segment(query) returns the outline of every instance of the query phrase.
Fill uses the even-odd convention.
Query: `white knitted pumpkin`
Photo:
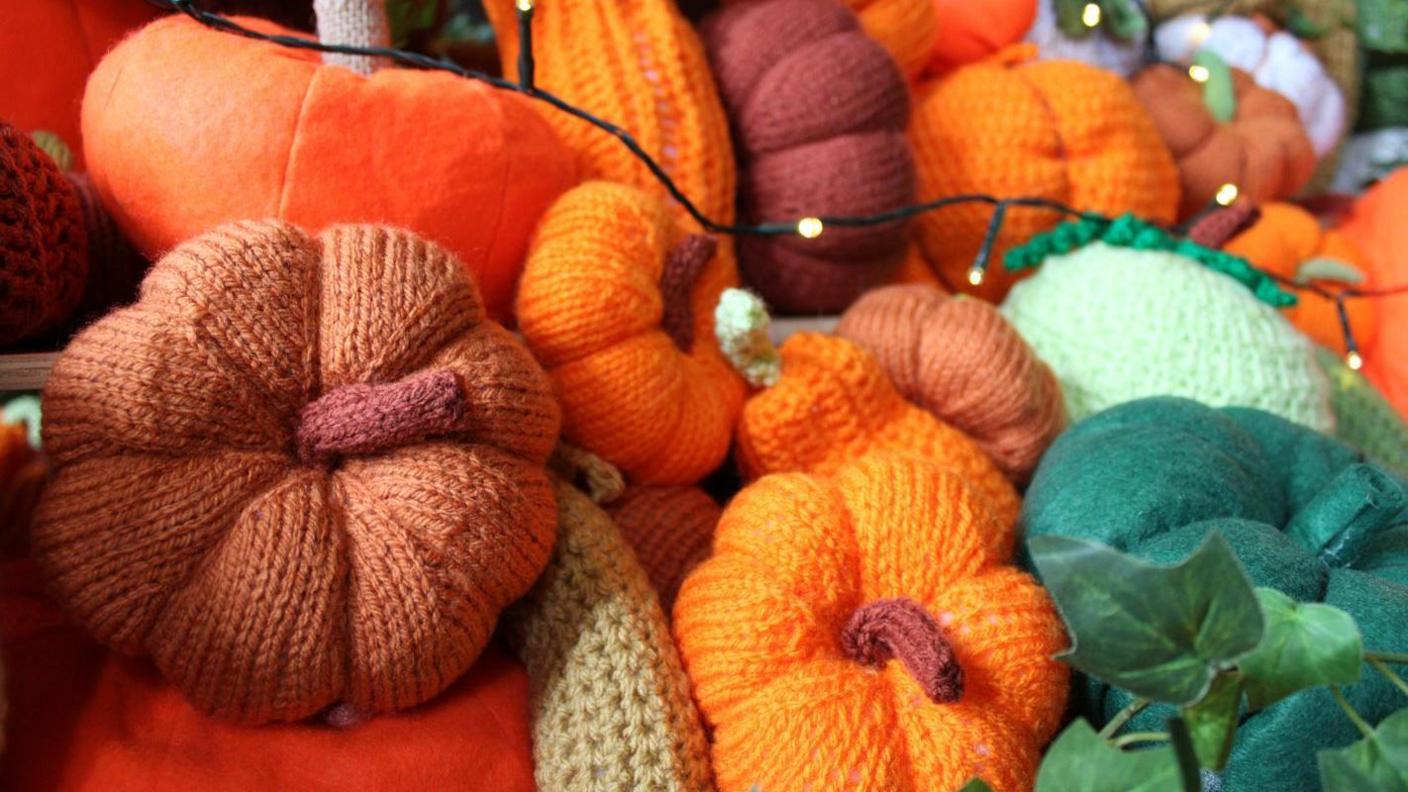
[[[1055,0],[1037,0],[1036,17],[1024,40],[1038,46],[1038,58],[1045,60],[1077,60],[1114,72],[1126,78],[1142,68],[1147,34],[1134,40],[1125,41],[1113,37],[1102,30],[1093,31],[1084,38],[1070,38],[1062,31],[1058,23]]]

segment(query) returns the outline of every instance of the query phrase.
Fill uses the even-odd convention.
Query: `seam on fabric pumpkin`
[[[505,107],[504,102],[516,100],[511,96],[504,96],[501,101],[491,101],[487,103],[493,110],[498,121],[496,128],[498,133],[500,150],[511,153],[505,159],[498,198],[494,203],[496,210],[489,244],[485,249],[485,264],[493,260],[496,246],[499,244],[500,230],[503,224],[506,200],[512,181],[511,177],[516,159],[512,154],[514,147],[508,139]],[[512,309],[518,288],[517,279],[510,284],[510,292],[507,297],[508,307]],[[482,294],[483,287],[471,273],[470,279]],[[488,89],[480,87],[480,94],[487,93]],[[521,108],[525,112],[531,112],[530,108]],[[556,131],[549,130],[556,139]],[[468,263],[461,261],[462,267]],[[525,259],[528,253],[524,251]],[[486,272],[491,268],[485,267]]]
[[[298,147],[302,133],[303,123],[310,101],[314,82],[325,67],[320,66],[312,71],[305,86],[298,114],[296,115],[283,175],[278,194],[278,202],[275,208],[275,216],[284,220],[287,208],[290,177],[294,164],[295,153]]]

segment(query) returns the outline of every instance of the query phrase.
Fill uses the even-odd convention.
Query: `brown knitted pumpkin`
[[[873,214],[911,203],[915,189],[914,165],[904,131],[909,115],[908,89],[902,73],[882,47],[865,35],[853,14],[834,0],[761,0],[730,5],[705,22],[701,31],[733,127],[741,168],[740,215],[751,222],[793,221],[810,216]],[[778,311],[798,313],[839,311],[870,287],[884,281],[904,257],[906,241],[903,222],[867,228],[825,228],[818,238],[749,236],[740,239],[739,258],[742,277]]]
[[[96,638],[124,652],[148,652],[165,676],[206,712],[246,722],[299,719],[337,702],[369,714],[408,707],[435,696],[468,668],[490,637],[499,611],[527,590],[548,559],[556,521],[553,494],[543,466],[559,432],[559,415],[544,374],[510,333],[490,320],[463,266],[442,249],[406,232],[367,226],[338,226],[312,239],[288,224],[272,221],[225,226],[181,245],[155,265],[136,304],[113,313],[81,333],[57,361],[45,392],[45,442],[56,472],[36,515],[32,546],[55,596]]]
[[[660,598],[661,605],[668,615],[685,576],[709,555],[715,528],[721,513],[719,505],[700,488],[689,486],[631,486],[623,495],[605,507],[631,546]]]

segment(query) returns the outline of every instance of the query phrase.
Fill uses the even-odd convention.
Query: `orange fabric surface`
[[[315,232],[334,222],[377,222],[406,227],[450,249],[474,274],[493,318],[505,318],[532,228],[554,198],[576,181],[574,160],[527,100],[446,73],[387,68],[366,79],[346,69],[322,66],[316,56],[209,30],[182,16],[152,24],[117,47],[96,69],[83,101],[84,144],[94,183],[121,228],[141,250],[152,257],[224,221],[278,217]],[[249,26],[288,33],[270,23],[242,19]]]
[[[0,568],[0,642],[3,646],[10,706],[6,753],[0,760],[0,787],[13,792],[91,790],[105,792],[209,792],[283,789],[356,791],[394,789],[483,790],[495,792],[532,792],[527,673],[493,646],[466,676],[433,702],[400,715],[380,717],[347,729],[309,723],[244,728],[200,715],[144,661],[115,655],[87,639],[44,597],[29,562],[13,562]]]
[[[981,3],[970,0],[932,0],[941,32],[934,40],[934,47],[928,69],[929,73],[940,74],[991,55],[1007,46],[1021,41],[1035,21],[1037,0],[987,0]]]
[[[56,133],[74,150],[76,168],[83,170],[79,111],[85,83],[98,60],[129,31],[145,24],[161,14],[155,6],[135,0],[9,0],[0,4],[0,112],[0,118],[28,133],[40,128]]]
[[[1370,288],[1390,288],[1408,284],[1408,224],[1405,220],[1405,211],[1408,207],[1408,169],[1399,169],[1357,201],[1339,230],[1363,253],[1368,263]],[[1363,350],[1366,376],[1381,389],[1402,415],[1408,418],[1408,293],[1376,300],[1380,317],[1379,333],[1375,343]]]

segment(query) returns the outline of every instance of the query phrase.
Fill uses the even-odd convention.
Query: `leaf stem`
[[[1361,717],[1344,696],[1338,685],[1331,685],[1330,690],[1337,703],[1350,719],[1365,738],[1372,737],[1374,733],[1372,727]]]
[[[1116,714],[1101,730],[1098,735],[1102,739],[1109,740],[1131,719],[1150,704],[1150,700],[1143,697],[1137,697]]]
[[[1133,744],[1139,743],[1166,742],[1170,740],[1170,734],[1162,732],[1134,732],[1113,738],[1111,742],[1114,747],[1120,749]]]
[[[1406,696],[1408,696],[1408,683],[1390,668],[1385,662],[1374,656],[1371,655],[1366,658],[1370,664],[1383,675]]]
[[[1377,660],[1384,663],[1404,665],[1408,665],[1408,653],[1379,652],[1371,651],[1366,651],[1364,655],[1366,659],[1372,661]]]

